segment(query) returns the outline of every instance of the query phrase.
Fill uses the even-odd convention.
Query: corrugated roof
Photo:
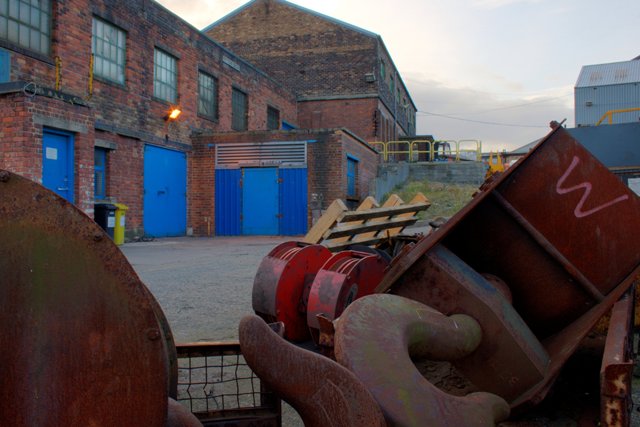
[[[601,86],[634,83],[640,82],[640,61],[636,60],[604,64],[582,66],[575,88],[586,87]]]

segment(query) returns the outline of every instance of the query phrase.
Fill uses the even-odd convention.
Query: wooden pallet
[[[426,210],[431,204],[422,193],[418,193],[408,204],[404,204],[401,198],[395,194],[389,197],[381,207],[373,197],[367,197],[355,211],[349,211],[343,201],[339,199],[335,200],[308,232],[304,239],[305,243],[322,244],[333,251],[338,251],[353,245],[375,246],[398,234],[406,227],[415,224],[418,212]]]

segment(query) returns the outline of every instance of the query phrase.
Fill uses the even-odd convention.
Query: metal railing
[[[624,113],[629,112],[640,111],[640,107],[637,107],[633,108],[628,108],[624,109],[610,110],[603,114],[603,115],[600,119],[596,124],[596,126],[598,126],[602,124],[605,119],[607,119],[608,124],[612,124],[613,122],[613,115],[616,114]]]
[[[178,366],[177,401],[184,405],[206,426],[226,425],[243,426],[255,425],[266,426],[281,426],[281,404],[275,394],[265,389],[260,380],[245,362],[238,342],[197,342],[199,343],[176,344]]]
[[[439,140],[435,141],[423,140],[414,140],[412,141],[394,141],[382,142],[378,141],[368,143],[372,146],[380,153],[383,162],[405,161],[410,162],[464,161],[482,161],[482,144],[480,140]]]

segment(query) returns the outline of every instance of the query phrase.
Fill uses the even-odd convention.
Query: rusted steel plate
[[[378,294],[360,298],[348,307],[337,322],[334,348],[336,360],[354,373],[372,394],[382,409],[389,425],[416,426],[492,426],[508,417],[510,410],[506,401],[494,394],[479,392],[463,397],[452,396],[440,390],[426,380],[416,368],[414,361],[423,358],[434,360],[452,360],[464,358],[473,352],[484,338],[479,324],[471,317],[464,315],[455,315],[448,317],[429,307],[415,301],[394,295]]]
[[[640,239],[640,199],[614,175],[563,129],[558,129],[547,143],[543,144],[505,180],[500,183],[496,189],[560,254],[603,294],[607,294],[634,270],[638,264],[637,243]]]
[[[372,293],[382,278],[389,262],[380,255],[355,251],[342,251],[329,258],[315,276],[310,290],[307,307],[307,323],[314,341],[318,344],[319,328],[317,315],[322,315],[331,320],[336,319],[350,303],[356,299]]]
[[[630,425],[630,413],[633,405],[631,393],[632,389],[632,377],[634,362],[632,352],[632,345],[634,310],[634,301],[633,294],[624,297],[613,306],[606,341],[604,354],[600,371],[600,389],[601,425],[611,427],[625,427]]]
[[[441,244],[434,248],[407,273],[405,285],[394,289],[397,294],[425,304],[447,315],[458,313],[464,313],[474,318],[481,326],[483,333],[482,343],[474,353],[454,363],[459,370],[480,389],[496,394],[511,402],[515,400],[543,379],[546,374],[549,361],[549,356],[541,344],[527,326],[501,291],[463,262],[454,254]]]
[[[285,337],[290,340],[297,341],[303,341],[309,338],[309,332],[306,321],[307,303],[310,288],[316,274],[327,259],[331,258],[331,253],[326,247],[299,242],[284,242],[273,249],[262,261],[255,276],[252,293],[252,305],[255,312],[268,322],[283,322],[285,326]]]
[[[2,378],[0,401],[0,425],[23,426],[83,426],[100,425],[123,426],[164,426],[167,418],[168,358],[163,330],[156,317],[150,295],[120,251],[99,226],[71,204],[35,183],[4,171],[0,171],[0,300],[2,304],[0,346],[5,350],[0,355]]]
[[[376,291],[381,292],[403,293],[402,288],[412,286],[428,295],[428,278],[418,274],[429,253],[442,245],[477,273],[495,275],[506,283],[512,296],[513,306],[527,327],[541,343],[549,356],[549,364],[543,380],[511,403],[513,407],[539,402],[545,395],[562,366],[597,321],[629,287],[640,271],[640,255],[636,249],[640,236],[640,202],[637,196],[609,172],[563,129],[558,127],[524,158],[498,178],[486,184],[471,202],[442,227],[419,241],[401,257],[397,257]],[[471,307],[461,307],[460,313],[468,313]]]
[[[242,319],[239,328],[239,336],[242,353],[247,363],[265,384],[299,413],[306,427],[381,427],[386,425],[382,412],[372,396],[354,374],[331,359],[297,347],[281,338],[259,317],[251,315]]]

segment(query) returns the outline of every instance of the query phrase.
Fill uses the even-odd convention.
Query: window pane
[[[19,15],[19,4],[18,0],[10,0],[9,5],[9,17],[18,19]]]
[[[106,198],[107,163],[106,165],[107,154],[107,150],[103,148],[95,148],[94,153],[94,198],[97,200]]]
[[[217,86],[215,78],[205,73],[201,72],[199,74],[198,113],[210,118],[217,118]]]
[[[347,196],[352,197],[356,197],[356,186],[357,170],[357,166],[358,162],[351,158],[347,158]]]
[[[49,12],[50,8],[49,1],[36,1],[0,0],[0,38],[4,39],[28,49],[43,53],[48,53],[50,44],[48,34],[50,34],[50,17]]]
[[[94,62],[94,71],[95,75],[114,81],[118,83],[124,84],[126,50],[126,36],[124,32],[118,28],[100,19],[94,18],[92,41],[93,51],[91,52],[95,55]],[[119,39],[123,40],[121,44],[115,44]]]
[[[246,94],[239,90],[234,88],[232,91],[232,129],[238,131],[242,131],[247,130],[247,105]]]
[[[279,110],[276,109],[272,107],[268,107],[267,110],[267,129],[270,130],[275,130],[279,129],[280,125],[280,121]]]
[[[174,103],[177,101],[177,60],[172,56],[158,49],[155,49],[154,56],[154,96],[161,99]]]

